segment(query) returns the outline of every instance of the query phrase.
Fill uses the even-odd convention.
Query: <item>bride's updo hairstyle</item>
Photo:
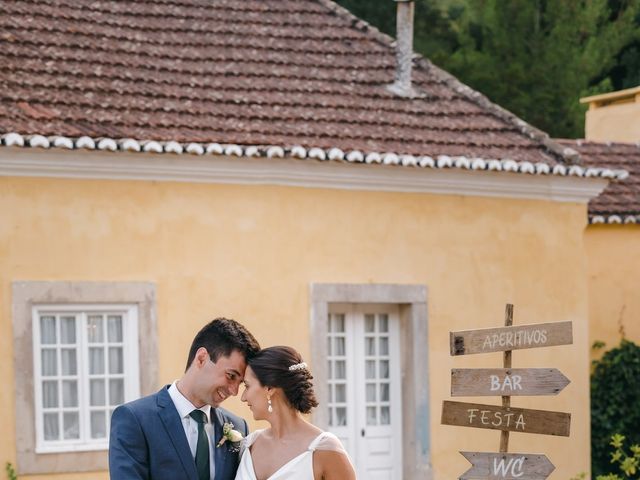
[[[262,386],[282,389],[289,404],[298,411],[305,414],[310,412],[312,408],[318,406],[312,383],[313,378],[307,366],[303,362],[301,355],[293,348],[286,346],[273,346],[262,350],[249,360],[249,365]]]

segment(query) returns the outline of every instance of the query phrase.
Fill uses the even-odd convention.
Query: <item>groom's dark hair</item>
[[[232,351],[236,350],[243,354],[247,362],[261,350],[259,344],[252,334],[241,324],[235,320],[224,318],[216,318],[203,327],[197,334],[192,343],[189,353],[185,371],[188,370],[194,359],[197,351],[200,347],[206,348],[212,361],[215,363],[222,355],[227,356],[231,355]]]

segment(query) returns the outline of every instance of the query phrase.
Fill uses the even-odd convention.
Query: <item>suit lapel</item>
[[[214,442],[215,480],[224,479],[226,464],[228,455],[227,454],[227,444],[217,448],[218,443],[222,438],[222,429],[225,419],[217,408],[211,408],[211,416],[214,429]]]
[[[195,464],[184,430],[181,419],[165,386],[158,394],[158,413],[182,464],[189,479],[197,479],[197,472]]]

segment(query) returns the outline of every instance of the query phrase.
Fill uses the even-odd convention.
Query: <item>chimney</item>
[[[390,91],[399,96],[410,98],[423,96],[413,88],[411,80],[412,68],[414,11],[415,7],[414,0],[393,0],[397,3],[396,52],[396,59],[397,65],[396,69],[395,82],[387,87]]]

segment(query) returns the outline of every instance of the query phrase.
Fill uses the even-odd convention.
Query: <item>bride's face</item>
[[[268,418],[268,405],[267,400],[268,388],[262,386],[250,366],[247,366],[244,377],[244,382],[245,389],[240,399],[247,404],[252,412],[254,419],[259,420],[263,420]]]

